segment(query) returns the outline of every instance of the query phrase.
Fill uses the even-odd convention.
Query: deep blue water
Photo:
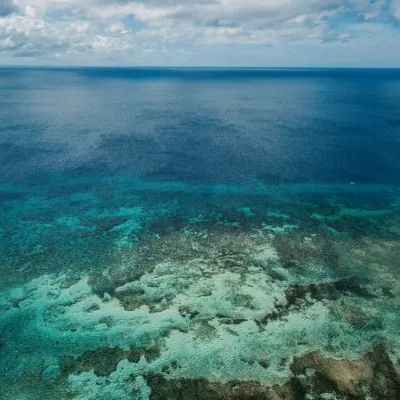
[[[276,70],[118,69],[88,68],[84,69],[1,69],[0,132],[1,181],[15,182],[39,176],[43,179],[62,173],[96,172],[113,175],[132,174],[146,181],[200,183],[204,184],[227,183],[248,184],[256,182],[273,183],[349,183],[399,184],[400,180],[400,161],[398,156],[400,147],[400,70]]]
[[[148,372],[174,378],[204,378],[216,381],[247,380],[275,384],[288,372],[294,355],[300,356],[311,350],[337,357],[360,357],[374,344],[382,344],[394,362],[400,363],[398,263],[400,252],[400,70],[294,69],[0,68],[0,332],[0,393],[16,399],[52,399],[70,391],[80,399],[127,400],[119,380],[132,390],[128,375],[143,380]],[[144,373],[120,371],[106,380],[101,374],[81,385],[78,374],[97,364],[84,352],[107,348],[149,347],[148,339],[162,355]],[[190,334],[205,338],[203,354],[191,356]],[[292,305],[293,285],[311,285],[307,297]],[[247,328],[234,334],[221,328],[227,318]],[[223,354],[227,342],[233,350],[226,359],[209,362],[204,354]],[[271,352],[271,360],[253,361],[259,345]],[[174,340],[186,342],[184,355],[173,349]],[[280,321],[282,311],[289,314],[277,328],[267,320],[272,317]],[[140,288],[132,294],[119,294],[125,284]],[[205,295],[195,285],[215,288]],[[68,357],[85,357],[75,365]],[[135,399],[145,399],[146,386]],[[171,362],[175,367],[168,369],[161,362]],[[342,284],[351,278],[362,283]],[[146,307],[151,311],[143,324]]]

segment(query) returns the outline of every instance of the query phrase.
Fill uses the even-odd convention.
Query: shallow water
[[[264,398],[269,399],[396,399],[400,383],[400,289],[398,283],[400,236],[400,70],[274,70],[0,69],[0,274],[0,398],[11,399],[188,399]]]

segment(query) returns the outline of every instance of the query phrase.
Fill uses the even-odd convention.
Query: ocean
[[[0,72],[0,398],[16,400],[77,399],[88,400],[165,399],[398,399],[400,382],[400,70],[374,69],[74,68],[3,68]]]

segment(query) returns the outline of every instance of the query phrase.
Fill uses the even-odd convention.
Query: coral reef
[[[375,198],[375,192],[359,188],[353,193],[338,194],[335,187],[317,188],[306,186],[290,187],[290,195],[283,196],[286,187],[266,188],[219,187],[211,202],[206,200],[210,187],[179,186],[179,197],[170,192],[176,185],[161,187],[156,183],[132,190],[127,182],[120,193],[106,193],[100,201],[94,193],[80,193],[84,186],[76,185],[68,198],[70,203],[61,216],[58,211],[61,201],[56,186],[36,198],[9,196],[7,220],[10,224],[0,233],[11,245],[3,247],[2,267],[6,272],[0,297],[0,398],[19,400],[43,400],[210,399],[313,399],[370,400],[395,399],[398,392],[400,349],[400,287],[397,282],[400,243],[395,221],[399,204],[395,190],[376,204],[360,204],[359,192]]]

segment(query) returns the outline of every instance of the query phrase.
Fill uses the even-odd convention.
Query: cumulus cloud
[[[0,40],[0,48],[5,49],[9,49],[14,47],[15,45],[15,43],[10,36],[4,39]]]
[[[335,42],[345,44],[352,41],[357,35],[354,28],[350,34],[346,26],[368,23],[400,20],[400,0],[301,0],[102,0],[13,0],[0,0],[0,47],[0,51],[16,55],[33,56],[40,54],[60,57],[64,54],[85,55],[107,53],[130,54],[129,52],[148,54],[150,49],[165,52],[166,45],[174,50],[197,46],[250,44],[267,45],[278,45],[283,43],[318,44]]]
[[[117,22],[113,24],[112,24],[107,27],[107,31],[113,33],[118,33],[125,34],[129,32],[126,28],[124,24],[121,22]]]
[[[41,19],[18,15],[13,15],[0,19],[0,39],[4,44],[4,41],[12,42],[14,46],[2,46],[0,50],[7,51],[12,50],[14,55],[18,57],[35,57],[43,55],[51,55],[57,52],[65,50],[74,45],[83,41],[90,25],[86,22],[77,21],[72,23],[58,23],[54,24]]]

